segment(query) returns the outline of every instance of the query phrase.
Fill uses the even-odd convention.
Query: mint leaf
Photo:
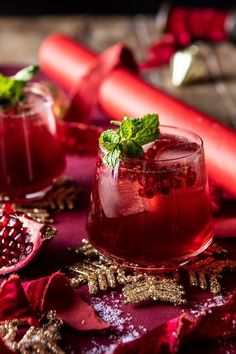
[[[140,119],[142,126],[136,133],[132,140],[136,141],[139,145],[144,145],[148,143],[157,139],[159,135],[159,128],[158,115],[156,114],[147,114],[141,119]]]
[[[121,138],[126,139],[131,139],[136,133],[140,128],[141,124],[140,121],[138,121],[135,119],[130,118],[125,116],[123,121],[122,121],[120,126],[120,130],[119,130]]]
[[[39,66],[37,65],[31,65],[27,67],[26,67],[19,71],[13,76],[12,77],[13,80],[22,81],[28,81],[32,79],[38,72],[39,70]]]
[[[110,129],[102,133],[99,139],[99,142],[102,148],[106,150],[113,150],[115,147],[119,142],[120,138],[116,131]]]
[[[21,70],[13,76],[9,77],[3,76],[5,75],[0,74],[0,109],[8,109],[12,107],[16,103],[23,100],[25,98],[24,93],[24,88],[27,82],[28,81],[38,72],[39,68],[38,66],[30,66]]]
[[[122,150],[122,154],[123,154],[129,157],[138,157],[143,156],[144,152],[144,151],[141,145],[140,145],[136,142],[132,140],[131,140],[124,142],[122,145],[123,149]]]
[[[16,102],[21,101],[24,97],[23,91],[24,85],[21,81],[14,81],[13,79],[5,77],[1,74],[0,75],[0,107],[1,109],[5,109],[9,108]]]
[[[117,166],[119,162],[119,158],[121,154],[121,152],[119,148],[115,148],[105,154],[103,158],[103,162],[110,168],[113,169]]]
[[[110,124],[112,124],[120,126],[121,124],[121,122],[119,121],[112,120],[111,119]]]
[[[113,168],[119,163],[120,156],[134,157],[138,157],[143,156],[144,152],[142,145],[143,145],[156,140],[159,134],[159,123],[157,114],[148,114],[141,118],[133,118],[125,116],[123,121],[111,121],[112,124],[118,125],[119,128],[115,130],[110,129],[102,133],[99,139],[100,146],[103,150],[104,154],[103,161],[108,167]]]

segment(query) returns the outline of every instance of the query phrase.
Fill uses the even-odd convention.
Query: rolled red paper
[[[236,132],[232,129],[218,122],[213,118],[184,103],[159,89],[152,86],[138,76],[123,68],[117,68],[105,77],[100,86],[98,101],[100,106],[107,115],[120,120],[125,114],[131,116],[141,116],[147,113],[158,113],[159,115],[161,124],[171,125],[192,130],[202,137],[205,147],[207,165],[209,177],[220,187],[232,196],[236,198]],[[66,36],[58,34],[55,34],[48,37],[42,44],[39,55],[39,61],[42,68],[48,77],[52,79],[68,91],[73,91],[78,84],[80,79],[95,65],[97,56],[79,43]]]

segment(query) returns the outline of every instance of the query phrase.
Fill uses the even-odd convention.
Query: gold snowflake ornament
[[[90,294],[97,294],[104,291],[121,287],[124,297],[125,303],[133,303],[150,300],[168,302],[178,305],[182,304],[186,301],[184,296],[186,291],[181,283],[182,278],[188,279],[190,286],[196,286],[204,290],[208,289],[214,294],[219,293],[221,289],[219,280],[221,279],[225,271],[236,271],[236,261],[226,258],[228,252],[219,245],[214,243],[208,249],[185,266],[174,272],[169,272],[165,274],[150,274],[138,273],[134,271],[127,270],[103,255],[90,244],[89,241],[84,239],[81,244],[72,250],[78,255],[79,260],[73,265],[66,268],[71,276],[72,274],[71,282],[72,286],[77,287],[87,283]]]

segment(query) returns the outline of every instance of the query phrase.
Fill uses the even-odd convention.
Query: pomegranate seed
[[[14,214],[14,210],[12,204],[10,203],[7,203],[3,204],[2,208],[4,213],[8,215],[13,214]]]
[[[18,233],[14,238],[14,240],[21,244],[23,243],[25,239],[22,235]]]
[[[26,242],[24,254],[26,254],[26,255],[32,252],[33,248],[33,243],[32,242],[28,242],[27,244]]]
[[[25,244],[17,243],[16,245],[16,249],[20,251],[21,252],[23,252],[25,248]]]
[[[192,172],[189,172],[186,179],[186,183],[188,186],[192,186],[194,185],[196,181],[197,175],[195,171],[190,171]]]
[[[20,220],[16,219],[15,220],[14,228],[20,230],[21,230],[22,226],[22,222],[21,224]]]
[[[2,246],[6,247],[7,246],[9,241],[7,240],[9,239],[6,239],[2,238],[1,241]]]
[[[17,257],[18,253],[17,251],[11,250],[10,252],[11,256],[16,257]]]
[[[10,219],[10,216],[8,216],[4,215],[1,221],[2,226],[1,224],[2,227],[6,227]]]
[[[8,222],[7,226],[12,227],[16,226],[15,225],[16,219],[14,218],[10,218]]]
[[[155,159],[156,155],[156,150],[153,148],[149,148],[146,153],[147,154],[145,154],[147,159]]]
[[[14,264],[18,263],[18,259],[14,258],[10,260],[11,265],[12,264]]]
[[[3,230],[2,234],[2,238],[8,238],[10,229],[7,227],[6,226]]]

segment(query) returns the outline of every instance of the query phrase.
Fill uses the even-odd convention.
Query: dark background
[[[73,14],[77,13],[106,14],[136,14],[140,13],[149,14],[154,14],[158,11],[161,1],[155,0],[77,0],[11,0],[0,0],[0,15],[13,15],[17,14],[24,15],[51,14]],[[221,1],[217,0],[213,1],[182,0],[178,1],[171,1],[169,3],[187,6],[196,6],[228,8],[233,7],[234,1],[225,0]]]

